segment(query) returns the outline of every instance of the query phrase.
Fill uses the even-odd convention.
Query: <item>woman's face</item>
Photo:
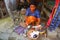
[[[36,7],[35,5],[30,5],[30,10],[33,11],[37,8]]]

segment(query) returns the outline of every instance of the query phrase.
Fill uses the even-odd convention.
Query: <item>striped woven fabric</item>
[[[53,18],[53,16],[55,12],[55,11],[58,7],[60,0],[55,0],[55,4],[53,8],[49,18],[45,27],[47,28],[50,27],[51,22]]]
[[[59,26],[60,22],[60,6],[59,6],[55,15],[54,16],[54,17],[51,23],[49,28],[51,31],[54,30]]]

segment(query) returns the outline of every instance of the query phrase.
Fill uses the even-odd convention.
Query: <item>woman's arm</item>
[[[41,21],[40,17],[39,19],[38,17],[37,20],[36,25],[39,25]]]
[[[36,16],[37,16],[37,20],[36,25],[40,25],[41,19],[41,15],[39,10],[38,9]]]

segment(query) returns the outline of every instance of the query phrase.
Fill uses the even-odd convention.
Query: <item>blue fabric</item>
[[[39,10],[36,9],[34,13],[31,12],[30,8],[28,8],[26,12],[26,16],[35,16],[36,18],[40,18],[41,17],[40,14]]]
[[[60,22],[60,6],[59,6],[55,15],[54,16],[54,17],[50,25],[50,28],[49,28],[51,31],[54,30],[59,26]]]
[[[14,30],[18,35],[19,33],[19,35],[24,33],[24,30],[27,30],[25,28],[21,26],[17,26]]]

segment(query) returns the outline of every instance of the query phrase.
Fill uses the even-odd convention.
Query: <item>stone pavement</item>
[[[28,38],[21,35],[19,35],[13,31],[14,26],[13,28],[13,22],[11,21],[5,21],[4,23],[0,24],[0,40],[28,40]],[[57,31],[53,32],[49,32],[48,30],[49,35],[48,33],[48,38],[42,38],[42,40],[56,40],[60,40],[59,38],[60,38],[60,37],[59,37],[60,33],[58,33],[58,39],[57,38]],[[59,28],[58,32],[60,30]]]
[[[4,21],[4,22],[0,24],[0,40],[27,40],[24,36],[20,35],[19,35],[13,31],[14,27],[13,26],[13,22],[11,21]]]

